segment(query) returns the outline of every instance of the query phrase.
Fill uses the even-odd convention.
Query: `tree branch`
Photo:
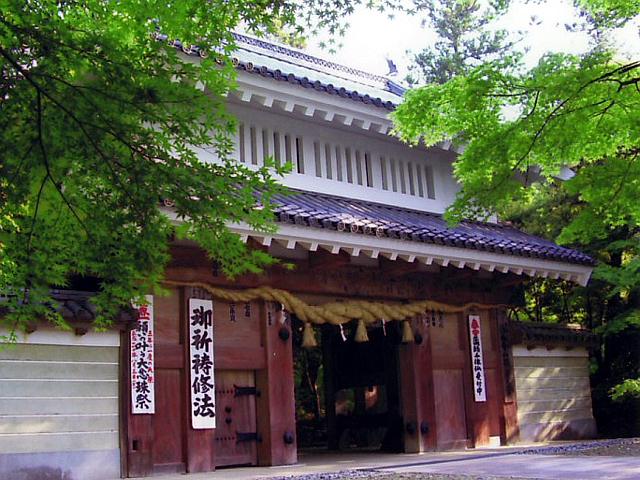
[[[41,99],[41,95],[50,100],[53,104],[67,115],[77,126],[94,149],[100,156],[112,173],[113,177],[124,192],[128,192],[127,186],[120,181],[116,171],[111,164],[108,157],[94,140],[87,130],[86,125],[98,128],[107,133],[112,133],[100,126],[91,124],[81,121],[78,117],[55,98],[46,92],[35,80],[28,70],[24,68],[0,46],[0,54],[10,62],[13,66],[33,87],[37,93],[40,103]],[[70,206],[61,189],[56,184],[56,188],[61,195],[64,201]],[[126,147],[130,149],[131,145],[123,142]],[[75,217],[79,218],[73,209],[72,211]],[[134,198],[130,193],[130,199]],[[114,138],[119,139],[114,134]]]

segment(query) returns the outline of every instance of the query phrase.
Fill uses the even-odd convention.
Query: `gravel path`
[[[468,475],[446,474],[420,473],[410,474],[412,473],[395,473],[371,471],[353,470],[340,472],[296,476],[294,477],[275,477],[263,480],[355,480],[359,479],[368,480],[518,480],[518,477],[505,477]],[[527,480],[536,480],[534,479],[524,479]]]
[[[538,448],[523,450],[520,454],[537,454],[560,455],[602,456],[631,456],[640,457],[640,438],[630,438],[628,439],[623,439],[601,440],[584,442],[555,446],[547,446]]]
[[[521,477],[507,476],[443,474],[422,473],[410,474],[401,474],[385,472],[360,470],[350,470],[341,472],[305,475],[293,477],[274,477],[266,480],[396,480],[522,480]],[[640,438],[626,439],[602,440],[580,442],[576,443],[526,449],[517,454],[557,455],[602,456],[631,456],[640,457]],[[528,478],[525,480],[537,480]]]

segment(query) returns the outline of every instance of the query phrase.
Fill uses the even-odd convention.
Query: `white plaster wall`
[[[549,350],[545,347],[529,350],[523,346],[516,346],[513,350],[519,423],[521,442],[542,441],[560,439],[593,438],[596,434],[596,427],[592,412],[592,408],[588,361],[588,352],[583,348],[572,349],[556,348]]]
[[[31,334],[21,334],[18,343],[0,347],[0,478],[9,479],[70,478],[88,480],[120,477],[119,429],[119,332],[90,332],[80,337],[71,332],[49,329],[39,329]]]
[[[237,103],[230,100],[229,110],[238,118],[245,131],[242,137],[237,136],[234,157],[250,168],[261,168],[264,155],[279,156],[283,161],[292,161],[295,166],[294,171],[281,180],[289,187],[414,209],[435,213],[443,213],[447,206],[454,200],[458,187],[452,175],[452,162],[455,157],[454,152],[437,148],[412,148],[389,135],[344,124],[315,116],[308,117],[295,111],[288,112],[275,108],[268,108],[252,103]],[[291,148],[287,153],[285,136],[292,142],[299,138],[299,158],[291,158]],[[358,179],[357,168],[363,169],[364,155],[367,155],[370,168],[368,179],[364,173]],[[206,161],[217,161],[214,153],[203,150],[198,153]],[[346,150],[352,155],[352,174],[350,179],[346,165]],[[249,132],[252,128],[255,136],[253,144]],[[357,154],[360,158],[358,168],[355,158]],[[386,112],[382,109],[378,109],[383,116]],[[258,156],[257,160],[251,158],[252,154]]]

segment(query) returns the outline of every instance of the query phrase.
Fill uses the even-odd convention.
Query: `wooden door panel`
[[[216,467],[244,465],[257,465],[257,432],[255,382],[255,375],[253,370],[216,370],[215,375],[216,401],[217,418],[216,423],[215,448],[216,452],[215,459]]]
[[[498,436],[501,434],[500,427],[500,418],[502,414],[502,403],[503,399],[502,390],[500,387],[498,373],[495,369],[486,369],[485,371],[488,405],[488,410],[489,436]]]
[[[155,369],[156,381],[155,385],[156,393],[156,411],[153,421],[154,448],[153,453],[154,473],[161,473],[176,472],[181,473],[186,471],[184,450],[183,417],[184,408],[182,391],[183,387],[181,380],[181,369]]]
[[[435,408],[437,427],[437,443],[439,448],[449,448],[466,443],[468,439],[462,373],[460,370],[434,370],[434,377],[435,399]]]

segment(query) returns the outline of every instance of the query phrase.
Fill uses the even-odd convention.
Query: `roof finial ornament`
[[[393,60],[387,57],[386,60],[388,65],[389,71],[386,76],[394,76],[398,74],[398,70],[396,65]]]

